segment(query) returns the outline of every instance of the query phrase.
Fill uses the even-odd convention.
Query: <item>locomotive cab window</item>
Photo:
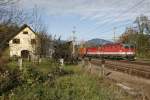
[[[134,46],[132,45],[129,47],[132,49],[134,49]]]
[[[129,47],[129,45],[125,44],[124,47],[126,49],[130,48]]]
[[[126,49],[127,49],[130,47],[128,46],[123,47]]]

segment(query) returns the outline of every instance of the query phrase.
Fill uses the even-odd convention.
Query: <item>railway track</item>
[[[142,66],[141,62],[140,64],[138,63],[124,62],[120,61],[116,61],[106,60],[105,63],[105,67],[111,69],[118,71],[119,71],[133,75],[135,75],[141,77],[147,78],[150,79],[150,65],[144,64]],[[101,60],[94,59],[90,61],[91,63],[99,66],[101,65]]]
[[[150,61],[132,61],[120,60],[120,62],[131,63],[132,64],[143,65],[150,66]]]

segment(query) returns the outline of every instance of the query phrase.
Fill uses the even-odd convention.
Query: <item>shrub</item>
[[[0,67],[6,66],[4,65],[8,63],[8,59],[2,58],[0,58]]]
[[[120,100],[121,95],[118,91],[117,89],[113,88],[113,89],[108,85],[105,84],[100,78],[90,75],[89,75],[85,72],[79,67],[71,66],[64,67],[60,69],[59,66],[52,66],[46,67],[46,69],[50,67],[50,70],[45,73],[45,72],[40,70],[39,66],[36,67],[28,66],[21,72],[17,70],[12,71],[8,71],[7,73],[4,72],[6,76],[3,80],[5,80],[1,83],[3,84],[3,88],[1,92],[5,95],[8,95],[8,99],[17,100],[43,100]],[[128,98],[125,100],[129,100]]]
[[[6,68],[4,69],[5,68],[0,68],[1,72],[0,70],[0,85],[1,83],[0,91],[0,95],[4,94],[2,93],[7,93],[8,92],[22,83],[22,81],[20,77],[20,71],[16,69],[12,71]]]

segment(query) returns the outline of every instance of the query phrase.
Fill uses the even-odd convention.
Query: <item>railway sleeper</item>
[[[109,64],[111,63],[107,63],[104,65],[108,68],[113,69],[113,70],[122,72],[127,73],[131,75],[135,75],[140,77],[149,78],[150,78],[150,72],[147,71],[146,73],[146,70],[135,69],[131,67],[133,66],[128,67],[130,66],[126,67],[128,66],[118,66],[116,62],[115,64],[113,63]],[[91,63],[99,66],[102,64],[99,62],[93,61]]]
[[[126,68],[125,66],[119,67],[121,66],[111,65],[107,64],[106,68],[107,67],[110,68],[116,71],[119,71],[130,74],[130,75],[134,75],[145,78],[150,78],[150,73],[149,72],[141,71],[136,69],[130,68]]]

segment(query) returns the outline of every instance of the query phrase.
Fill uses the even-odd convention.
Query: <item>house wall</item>
[[[27,27],[24,29],[11,40],[9,42],[10,56],[11,57],[15,55],[21,57],[21,51],[24,50],[28,50],[30,53],[30,55],[35,55],[35,53],[36,45],[31,44],[31,39],[37,39],[37,36],[32,32],[34,31],[29,30],[31,29]],[[13,39],[20,39],[20,43],[19,44],[15,44],[13,43]],[[27,34],[23,34],[24,31],[27,31],[29,33]]]

